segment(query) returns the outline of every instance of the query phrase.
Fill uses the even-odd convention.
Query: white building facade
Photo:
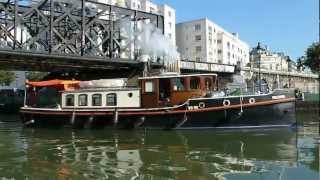
[[[238,34],[232,34],[228,32],[213,22],[206,18],[204,19],[196,20],[180,23],[176,25],[176,42],[182,59],[190,61],[213,63],[219,64],[234,65],[240,64],[243,66],[249,63],[249,45],[241,40],[239,38]]]
[[[258,47],[253,48],[251,52],[250,53],[250,58],[251,66],[254,68],[259,68],[273,71],[277,71],[286,72],[291,71],[296,72],[297,70],[296,66],[294,62],[291,62],[290,58],[283,53],[276,52],[272,52],[268,50],[268,47],[264,46],[262,46],[259,42],[257,46]]]
[[[97,0],[98,2],[103,3],[114,5],[131,9],[162,15],[164,18],[164,35],[171,41],[175,44],[176,42],[176,31],[175,27],[176,21],[176,14],[175,9],[165,4],[161,5],[156,4],[154,3],[150,0]]]

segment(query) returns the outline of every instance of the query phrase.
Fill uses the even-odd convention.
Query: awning
[[[34,87],[51,87],[56,88],[62,90],[73,90],[77,87],[79,87],[79,85],[80,81],[72,80],[59,80],[55,79],[57,80],[40,81],[26,81],[26,85],[28,85]]]

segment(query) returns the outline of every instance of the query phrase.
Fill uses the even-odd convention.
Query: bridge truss
[[[121,24],[124,20],[132,22],[131,28],[135,31],[139,21],[147,21],[153,24],[163,32],[164,26],[164,21],[163,16],[106,4],[88,0],[0,0],[0,67],[12,67],[16,69],[39,70],[47,71],[53,68],[79,68],[107,69],[117,67],[121,67],[140,66],[136,60],[137,49],[128,38],[122,34]]]

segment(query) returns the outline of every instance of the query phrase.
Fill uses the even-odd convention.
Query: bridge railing
[[[216,72],[231,73],[235,73],[235,65],[220,64],[216,63],[204,62],[199,62],[187,60],[181,60],[180,67],[183,70],[199,71],[208,72]]]
[[[318,79],[319,77],[319,75],[311,73],[301,72],[296,72],[280,71],[270,70],[264,69],[254,68],[246,67],[242,67],[242,70],[246,71],[250,71],[255,73],[259,73],[259,72],[264,74],[268,74],[281,75],[285,76],[300,77],[311,78]]]

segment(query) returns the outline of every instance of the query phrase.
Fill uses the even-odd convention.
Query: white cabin
[[[79,109],[109,108],[137,108],[141,107],[140,92],[140,88],[102,88],[100,89],[82,89],[74,91],[66,91],[62,93],[61,103],[61,107],[66,109],[71,108],[71,109],[75,108]]]

